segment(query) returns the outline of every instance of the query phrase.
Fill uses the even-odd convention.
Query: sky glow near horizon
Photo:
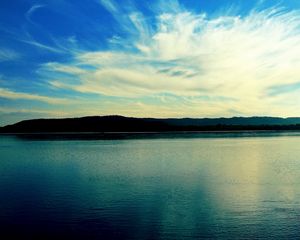
[[[13,2],[4,0],[0,5],[0,126],[24,119],[46,117],[69,117],[89,115],[103,115],[114,114],[141,117],[220,117],[243,116],[300,116],[300,2],[295,0],[281,1],[241,1],[235,0],[189,1],[163,0],[159,1],[99,0],[82,1],[60,0],[46,1],[18,0]]]

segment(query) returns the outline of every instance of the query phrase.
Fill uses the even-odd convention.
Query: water
[[[300,239],[300,138],[299,134],[269,135],[240,137],[236,134],[225,137],[212,136],[204,138],[196,134],[191,137],[154,138],[115,140],[40,140],[10,136],[0,136],[0,239],[173,239]]]

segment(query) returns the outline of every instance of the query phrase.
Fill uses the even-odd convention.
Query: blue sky
[[[136,0],[91,0],[87,1],[75,0],[58,0],[46,1],[20,0],[12,1],[2,0],[0,7],[0,126],[24,119],[116,114],[140,117],[195,117],[266,116],[300,116],[300,2],[296,0],[275,1],[215,0],[181,0],[142,1]]]

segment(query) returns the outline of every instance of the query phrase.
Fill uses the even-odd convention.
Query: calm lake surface
[[[211,136],[196,134],[188,137],[180,136],[115,140],[42,140],[13,136],[0,136],[0,239],[152,239],[300,239],[300,133],[240,135],[236,133],[224,136],[216,134]]]

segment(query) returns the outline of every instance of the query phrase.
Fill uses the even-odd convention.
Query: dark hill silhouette
[[[202,119],[186,118],[179,119],[173,118],[164,119],[148,118],[137,118],[118,116],[89,116],[91,117],[56,119],[40,119],[26,120],[0,128],[0,132],[5,133],[30,133],[77,132],[155,132],[178,131],[221,131],[244,130],[300,130],[300,118],[286,118],[264,117],[244,117],[222,118],[200,118]]]

